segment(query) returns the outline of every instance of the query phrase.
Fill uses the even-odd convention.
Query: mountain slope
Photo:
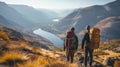
[[[46,25],[51,23],[53,19],[57,17],[57,13],[54,12],[46,9],[47,10],[43,9],[36,9],[32,7],[25,5],[10,5],[11,7],[15,9],[25,17],[30,20],[34,22],[35,23],[36,23],[40,26]]]
[[[19,30],[19,29],[23,27],[19,25],[12,21],[8,20],[2,16],[0,14],[0,25],[2,25],[2,26],[10,28]]]
[[[49,45],[50,46],[53,47],[52,43],[47,40],[46,39],[41,37],[34,34],[30,35],[31,34],[27,34],[23,32],[9,28],[5,27],[0,25],[0,42],[2,37],[4,39],[7,39],[3,37],[9,37],[9,42],[14,41],[19,41],[17,42],[22,41],[29,43],[31,45],[40,47],[46,49],[50,49]],[[5,34],[2,34],[3,33]]]
[[[59,17],[58,13],[53,10],[47,9],[38,8],[40,9],[35,8],[41,12],[42,12],[46,15],[49,17],[47,18],[54,19]]]
[[[120,39],[120,35],[119,37],[120,33],[120,29],[119,31],[120,23],[120,16],[118,17],[109,17],[102,20],[95,25],[95,27],[98,27],[101,31],[101,35],[103,36],[101,36],[103,39],[104,40],[108,39],[106,40],[116,39]]]
[[[33,30],[36,28],[39,28],[41,26],[37,27],[36,26],[38,25],[36,23],[32,22],[30,22],[32,21],[25,18],[25,17],[14,9],[12,8],[8,5],[3,2],[0,2],[0,25],[8,28],[13,28],[11,29],[16,30],[20,32],[21,34],[22,32],[22,34],[27,41],[30,41],[31,44],[36,44],[42,47],[47,48],[49,48],[47,46],[51,44],[49,41],[44,38],[41,37],[34,34],[33,35]],[[12,35],[16,35],[12,37],[14,37],[18,35],[16,33],[20,34],[17,32],[13,32]],[[8,30],[9,32],[9,29]]]
[[[58,15],[60,18],[60,19],[63,18],[68,15],[74,11],[74,9],[57,9],[55,10],[54,10]]]
[[[10,7],[10,6],[3,2],[0,2],[0,15],[9,20],[15,22],[15,23],[20,25],[26,28],[28,28],[29,25],[31,27],[34,26],[34,23],[23,17],[23,15],[22,15],[14,9]]]
[[[119,3],[120,5],[120,1],[115,1],[104,5],[99,5],[91,6],[89,7],[76,10],[72,13],[67,16],[60,21],[59,23],[55,24],[55,28],[56,28],[63,33],[69,28],[72,26],[75,26],[76,30],[77,33],[83,30],[84,28],[85,30],[85,26],[88,25],[93,26],[98,22],[101,20],[111,16],[120,16],[120,9],[117,8],[120,8]]]

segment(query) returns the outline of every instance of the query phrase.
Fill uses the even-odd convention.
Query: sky
[[[90,6],[95,5],[102,5],[116,0],[0,0],[0,1],[5,2],[8,4],[20,4],[27,5],[31,6],[35,8],[39,8],[52,9],[69,9],[80,8],[81,6],[81,8]]]

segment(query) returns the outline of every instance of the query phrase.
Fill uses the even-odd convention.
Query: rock
[[[103,65],[102,64],[97,62],[93,62],[93,63],[92,67],[103,67]]]
[[[32,45],[40,47],[48,50],[49,48],[49,47],[39,42],[35,42],[37,41],[33,42],[29,42],[30,45]]]
[[[114,63],[115,59],[111,57],[106,58],[103,62],[103,63],[105,66],[109,66],[114,67]]]
[[[84,56],[80,56],[79,59],[80,63],[83,63],[84,61]]]

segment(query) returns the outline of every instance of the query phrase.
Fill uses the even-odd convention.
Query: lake
[[[43,30],[39,28],[39,29],[33,31],[33,33],[41,36],[44,38],[48,39],[50,41],[57,47],[62,47],[63,45],[63,40],[58,37],[55,35],[49,32]]]

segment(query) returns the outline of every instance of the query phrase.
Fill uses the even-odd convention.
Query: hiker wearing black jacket
[[[90,41],[90,34],[89,36],[90,32],[90,26],[89,25],[86,27],[87,31],[84,36],[82,40],[82,49],[84,49],[84,54],[85,52],[84,57],[84,67],[87,67],[88,53],[89,55],[89,63],[90,67],[92,66],[93,56],[93,49],[89,47]],[[85,43],[85,44],[84,45],[84,43]]]

